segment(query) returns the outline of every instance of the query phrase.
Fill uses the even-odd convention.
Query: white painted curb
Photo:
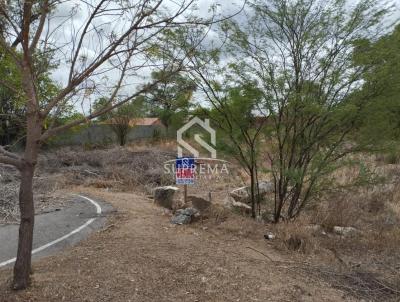
[[[96,218],[92,218],[87,221],[87,222],[76,229],[65,235],[57,239],[37,248],[33,250],[32,251],[32,255],[40,252],[60,242],[65,240],[73,235],[78,233],[91,224],[96,220]],[[80,195],[76,195],[88,201],[95,206],[96,210],[96,214],[100,215],[102,212],[102,210],[99,204],[93,200],[87,197]],[[0,268],[6,266],[15,262],[17,258],[14,258],[0,263]]]

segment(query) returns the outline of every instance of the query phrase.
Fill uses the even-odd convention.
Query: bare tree
[[[166,41],[160,42],[160,38],[165,29],[180,26],[201,26],[208,23],[189,15],[194,0],[171,1],[168,8],[165,0],[144,0],[130,1],[94,0],[80,1],[79,5],[72,1],[46,0],[25,1],[0,1],[0,45],[12,58],[22,75],[22,84],[26,110],[25,118],[26,132],[26,142],[23,154],[11,153],[6,146],[0,146],[0,163],[14,166],[20,171],[21,177],[19,200],[21,217],[17,258],[14,269],[13,289],[25,289],[29,284],[29,277],[31,270],[31,256],[34,222],[34,209],[32,184],[41,144],[47,139],[74,126],[95,118],[134,99],[154,86],[158,82],[154,81],[146,85],[131,85],[135,77],[144,82],[140,76],[150,68],[154,70],[161,70],[166,74],[173,74],[183,68],[185,58],[178,53],[170,54]],[[36,63],[35,57],[40,53],[49,55],[49,64],[57,63],[67,76],[60,86],[59,92],[49,100],[43,101],[38,94],[37,78],[42,69]],[[62,125],[53,125],[45,129],[44,122],[48,116],[58,116],[66,103],[81,104],[83,111],[88,111],[84,118]],[[90,113],[89,106],[91,95],[107,97],[107,101],[102,108]],[[155,52],[162,52],[165,59],[161,63],[150,55]],[[0,85],[5,85],[9,88],[16,88],[10,83],[2,81]]]

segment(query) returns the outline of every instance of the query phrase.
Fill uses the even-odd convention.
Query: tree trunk
[[[25,163],[21,170],[21,179],[19,195],[19,205],[21,216],[19,232],[17,259],[14,268],[14,273],[13,288],[16,290],[24,289],[28,287],[30,282],[31,262],[31,255],[33,238],[34,220],[33,188],[33,177],[35,168],[35,164]]]
[[[255,164],[255,183],[256,187],[257,205],[257,212],[260,217],[261,215],[261,197],[259,185],[258,172],[258,168],[256,162]]]
[[[295,216],[295,209],[298,205],[301,191],[301,187],[298,186],[300,185],[296,185],[296,188],[294,193],[290,201],[290,203],[287,214],[287,218],[290,219],[294,218]]]
[[[125,133],[122,133],[122,132],[118,134],[119,140],[119,145],[121,146],[125,146],[126,142],[126,137]]]
[[[274,214],[274,223],[279,223],[281,216],[282,206],[282,202],[280,198],[279,198],[278,202],[278,206]]]
[[[255,179],[254,170],[252,170],[251,172],[250,170],[251,182],[250,186],[251,194],[251,214],[252,218],[256,218],[256,212],[255,187]]]
[[[279,192],[275,193],[275,208],[274,219],[274,223],[279,223],[280,220],[285,197],[285,194],[282,193],[281,182],[281,180],[279,180],[278,189],[277,187],[278,191]]]
[[[40,140],[43,121],[39,114],[38,102],[36,95],[32,73],[29,64],[29,60],[25,57],[23,84],[28,100],[27,104],[26,137],[25,151],[22,163],[19,169],[21,177],[20,185],[19,200],[20,216],[21,214],[20,222],[18,246],[17,258],[14,268],[14,272],[13,289],[18,290],[27,288],[30,282],[31,264],[31,258],[34,224],[33,184],[33,177],[38,157],[38,153],[40,148]]]

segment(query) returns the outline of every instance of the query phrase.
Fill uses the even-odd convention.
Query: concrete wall
[[[101,124],[92,124],[77,127],[68,131],[50,142],[51,145],[83,145],[87,144],[104,145],[117,143],[117,137],[110,126]],[[127,136],[127,142],[129,142],[141,139],[148,139],[165,136],[165,127],[161,126],[136,126],[131,128]]]

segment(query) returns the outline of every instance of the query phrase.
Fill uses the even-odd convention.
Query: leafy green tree
[[[19,137],[23,131],[23,125],[21,122],[21,117],[24,113],[21,97],[18,89],[15,89],[14,86],[18,87],[17,83],[19,82],[20,74],[14,63],[6,53],[0,50],[0,83],[6,79],[12,81],[12,85],[0,85],[0,145],[8,145]]]
[[[166,128],[168,133],[173,129],[179,128],[182,124],[184,120],[188,115],[191,104],[191,100],[196,89],[196,87],[190,79],[178,73],[171,77],[167,77],[166,72],[152,72],[152,78],[159,83],[147,94],[147,99],[150,106],[150,115],[159,117]]]
[[[252,217],[256,217],[258,205],[258,211],[260,211],[260,194],[258,194],[258,161],[260,153],[260,140],[265,121],[260,112],[261,93],[254,83],[248,83],[238,86],[221,85],[217,82],[210,79],[203,78],[207,85],[200,87],[206,92],[212,92],[211,94],[206,93],[208,103],[211,104],[211,110],[204,111],[212,120],[217,127],[218,137],[217,148],[224,153],[236,159],[241,165],[250,177],[250,188],[251,208]]]
[[[123,147],[126,143],[128,132],[135,126],[132,123],[132,119],[146,116],[147,110],[144,96],[141,96],[128,103],[126,103],[113,110],[110,111],[98,118],[99,121],[109,124],[111,128],[117,137],[119,145]],[[104,107],[108,100],[104,98],[100,98],[94,103],[93,110],[97,110]]]
[[[20,141],[25,136],[25,126],[22,121],[27,109],[24,107],[23,94],[21,84],[21,74],[18,67],[7,52],[0,51],[0,85],[0,100],[0,145],[7,145]],[[48,101],[52,97],[58,92],[58,87],[50,78],[50,71],[57,66],[48,65],[49,57],[41,54],[35,56],[34,63],[38,70],[36,74],[38,84],[37,91],[40,98],[40,103],[44,106]],[[63,118],[72,111],[62,110]]]
[[[361,66],[368,69],[363,78],[364,82],[362,91],[356,96],[369,101],[364,111],[363,123],[360,129],[361,136],[357,137],[363,139],[365,143],[373,144],[379,150],[378,146],[389,147],[387,143],[394,142],[398,144],[400,140],[400,24],[392,32],[382,37],[376,41],[372,41],[365,39],[357,42],[354,53],[354,61],[357,66]]]
[[[326,1],[310,0],[251,0],[244,19],[226,21],[221,28],[221,34],[226,40],[225,46],[224,65],[214,66],[218,61],[207,65],[207,58],[196,56],[192,60],[197,72],[193,76],[197,78],[197,82],[204,83],[210,73],[238,84],[255,82],[262,96],[262,112],[268,122],[262,134],[267,147],[263,147],[262,154],[275,184],[274,215],[276,223],[283,218],[292,219],[298,216],[308,203],[317,199],[324,190],[333,187],[332,172],[345,163],[343,159],[348,154],[360,151],[360,146],[350,143],[362,117],[362,113],[367,103],[364,99],[355,97],[362,84],[363,76],[368,69],[363,66],[355,66],[353,59],[353,49],[358,41],[378,36],[387,10],[379,1],[363,0],[354,5],[344,0],[330,0]],[[206,94],[214,98],[213,85],[202,85],[206,87]]]

